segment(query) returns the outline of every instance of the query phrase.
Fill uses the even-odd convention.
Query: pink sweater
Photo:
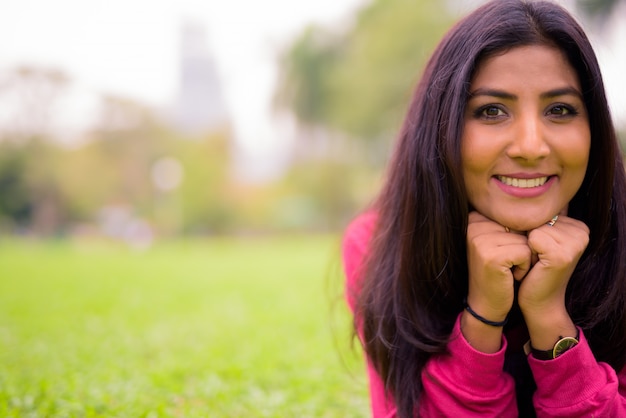
[[[494,354],[487,354],[474,350],[464,338],[460,330],[459,316],[455,324],[448,347],[449,355],[439,355],[430,359],[422,373],[423,392],[420,399],[419,411],[421,417],[518,417],[513,377],[503,370],[507,340],[504,336],[502,349]],[[528,361],[538,388],[533,397],[534,407],[538,417],[626,417],[626,367],[618,374],[608,364],[596,361],[581,330],[579,344],[554,360],[542,361],[528,355]],[[347,298],[349,306],[354,312],[355,302],[354,293],[358,292],[360,276],[359,272],[377,217],[373,214],[365,214],[356,219],[347,229],[343,244],[344,267],[347,279]],[[385,395],[383,382],[368,360],[367,368],[373,417],[395,417],[396,409],[392,398]]]

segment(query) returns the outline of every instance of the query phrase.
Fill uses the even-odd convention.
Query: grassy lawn
[[[360,351],[351,348],[348,314],[341,298],[342,280],[337,237],[297,237],[199,240],[163,243],[141,253],[119,245],[90,242],[40,243],[0,240],[0,417],[366,417],[370,410]]]

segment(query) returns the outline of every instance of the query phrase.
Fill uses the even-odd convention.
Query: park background
[[[352,344],[349,316],[343,302],[340,246],[342,229],[374,197],[413,86],[434,45],[457,18],[481,1],[331,0],[306,4],[284,1],[86,1],[0,0],[0,369],[0,416],[17,417],[292,417],[368,416],[367,390],[359,344]],[[581,20],[596,47],[622,144],[626,139],[626,46],[626,2],[618,0],[562,1]]]

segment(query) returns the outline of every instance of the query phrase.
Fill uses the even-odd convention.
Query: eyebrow
[[[582,100],[583,98],[582,94],[576,88],[572,87],[565,87],[561,88],[555,89],[544,93],[540,97],[544,99],[547,98],[552,98],[560,96],[572,95]]]
[[[517,96],[502,90],[485,88],[479,88],[469,93],[469,97],[472,98],[482,96],[494,97],[506,100],[516,100]],[[569,87],[558,88],[545,92],[540,95],[540,99],[549,99],[561,96],[572,95],[582,100],[583,96],[576,88],[567,86]]]

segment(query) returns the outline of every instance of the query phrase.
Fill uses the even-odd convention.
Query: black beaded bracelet
[[[471,309],[471,308],[467,303],[465,300],[465,309],[475,318],[481,322],[487,325],[489,325],[495,327],[502,327],[507,324],[508,320],[508,317],[504,319],[505,320],[499,322],[493,321],[491,321],[481,316],[477,313]]]

